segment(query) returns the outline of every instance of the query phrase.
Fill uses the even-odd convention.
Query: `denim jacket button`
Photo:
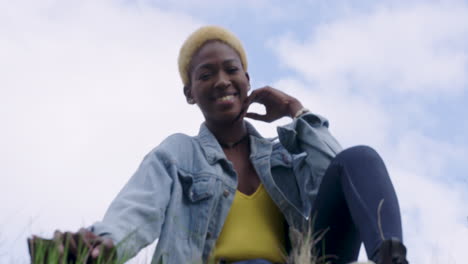
[[[230,193],[226,188],[223,193],[224,198],[225,197],[228,197]]]
[[[282,155],[283,161],[283,163],[284,161],[286,165],[289,165],[291,162],[290,158],[285,154]]]

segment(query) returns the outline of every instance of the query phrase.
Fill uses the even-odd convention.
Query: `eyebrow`
[[[207,64],[203,64],[198,66],[194,69],[192,70],[195,71],[196,71],[200,69],[210,69],[214,67],[214,64],[212,63],[205,63]],[[240,62],[240,60],[236,59],[229,59],[225,60],[221,63],[224,65],[235,62]]]

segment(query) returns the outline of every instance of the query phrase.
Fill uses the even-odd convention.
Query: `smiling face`
[[[244,70],[239,56],[234,49],[220,41],[211,41],[204,44],[195,54],[192,59],[189,72],[190,84],[184,88],[184,92],[188,100],[192,99],[200,108],[205,118],[206,122],[213,124],[229,123],[235,121],[242,110],[243,103],[247,97],[247,93],[249,89],[249,76]]]

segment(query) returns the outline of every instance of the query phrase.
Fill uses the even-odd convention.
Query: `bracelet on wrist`
[[[300,117],[302,115],[306,113],[310,112],[310,110],[306,108],[301,108],[303,109],[298,110],[294,116],[294,119],[296,119]]]

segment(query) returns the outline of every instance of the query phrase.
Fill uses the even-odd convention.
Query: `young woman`
[[[55,232],[56,241],[68,241],[73,254],[79,241],[86,243],[92,258],[108,254],[117,247],[117,258],[132,257],[143,247],[159,239],[153,259],[154,263],[198,263],[212,259],[220,263],[286,263],[285,256],[295,241],[289,241],[288,234],[291,227],[304,232],[311,220],[315,231],[328,230],[318,249],[321,254],[333,255],[332,263],[347,263],[357,259],[360,244],[363,240],[369,258],[378,264],[391,263],[406,263],[406,250],[402,243],[402,232],[398,201],[384,163],[371,147],[359,146],[343,150],[329,132],[327,119],[308,111],[298,99],[268,86],[252,91],[249,82],[247,58],[241,43],[235,36],[223,28],[208,26],[195,31],[183,44],[179,57],[179,69],[184,86],[184,93],[188,103],[198,106],[205,118],[198,135],[193,137],[182,134],[171,135],[145,157],[137,171],[112,203],[103,220],[76,233]],[[277,128],[279,141],[263,138],[245,118],[271,122],[283,117],[292,117],[291,124]],[[263,104],[267,110],[264,115],[248,112],[249,105],[255,102]]]

